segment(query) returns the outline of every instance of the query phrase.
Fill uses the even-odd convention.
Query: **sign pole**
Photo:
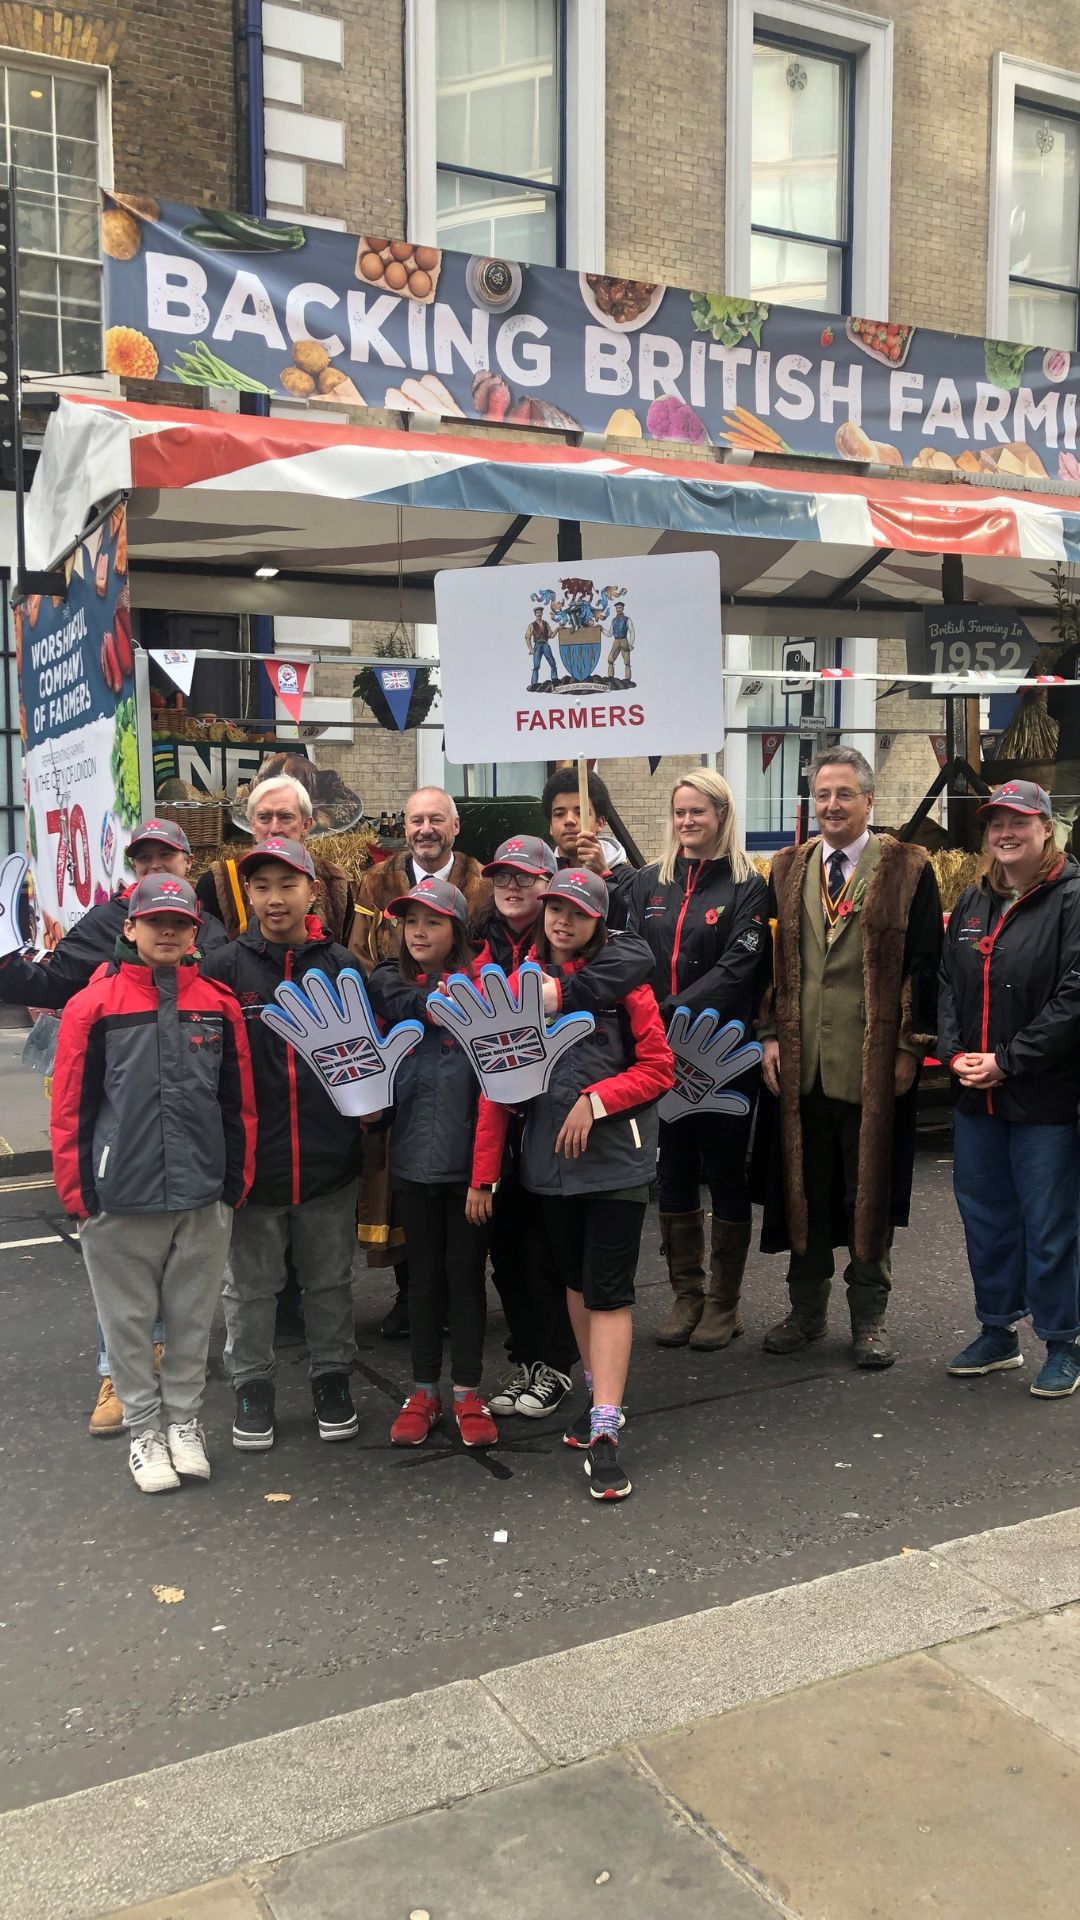
[[[590,803],[588,787],[588,764],[586,758],[578,757],[577,763],[579,810],[579,832],[589,832],[588,821]]]

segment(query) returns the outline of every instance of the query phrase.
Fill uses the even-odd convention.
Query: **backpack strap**
[[[247,930],[248,919],[245,902],[239,880],[236,862],[231,858],[226,858],[223,863],[237,917],[239,934]]]

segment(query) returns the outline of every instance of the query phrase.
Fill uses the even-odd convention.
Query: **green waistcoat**
[[[858,862],[848,895],[855,909],[827,930],[822,901],[822,852],[820,843],[807,863],[802,899],[801,968],[801,1094],[810,1093],[819,1072],[824,1093],[831,1098],[856,1104],[861,1103],[862,1052],[865,1029],[863,950],[859,902],[880,857],[880,842],[872,835]]]

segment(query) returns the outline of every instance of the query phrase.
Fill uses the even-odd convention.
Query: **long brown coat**
[[[934,1045],[935,983],[942,936],[940,900],[934,875],[924,850],[882,834],[879,861],[868,883],[861,911],[865,1020],[862,1044],[862,1118],[854,1228],[855,1250],[859,1258],[877,1259],[883,1251],[890,1222],[906,1221],[911,1167],[907,1165],[907,1192],[896,1191],[898,1106],[914,1124],[914,1097],[896,1098],[894,1076],[897,1047],[922,1055]],[[778,851],[770,871],[770,912],[774,925],[771,1019],[763,1023],[765,1031],[774,1030],[780,1046],[780,1125],[788,1241],[794,1251],[804,1252],[808,1241],[800,1093],[802,1037],[801,997],[802,985],[801,940],[802,900],[807,867],[817,840]]]
[[[387,912],[390,901],[409,892],[412,884],[411,856],[404,851],[368,869],[363,875],[356,893],[353,930],[349,946],[365,976],[380,962],[396,956],[400,949],[401,933],[400,922]],[[493,898],[491,882],[483,877],[479,863],[467,854],[454,853],[450,880],[465,896],[471,925],[491,909]]]

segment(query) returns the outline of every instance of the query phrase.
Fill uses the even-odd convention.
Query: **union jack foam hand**
[[[9,957],[23,951],[28,944],[21,934],[19,926],[19,899],[28,861],[21,855],[11,852],[0,866],[0,959]]]
[[[517,998],[503,970],[492,963],[481,968],[481,991],[463,974],[451,975],[445,991],[431,994],[426,1005],[430,1019],[450,1032],[464,1049],[485,1095],[496,1104],[514,1104],[534,1098],[546,1088],[553,1068],[565,1050],[593,1030],[595,1023],[590,1013],[567,1014],[546,1025],[543,1009],[543,969],[528,961],[519,969]]]
[[[671,1123],[694,1113],[746,1115],[751,1107],[747,1095],[723,1090],[763,1058],[763,1046],[755,1041],[740,1045],[746,1034],[741,1022],[731,1021],[721,1027],[718,1012],[708,1008],[693,1017],[689,1008],[680,1005],[674,1012],[666,1035],[674,1057],[676,1082],[657,1107],[660,1119]]]
[[[394,1081],[402,1061],[422,1040],[424,1028],[419,1020],[403,1020],[381,1036],[359,972],[347,967],[334,982],[318,968],[305,974],[303,988],[285,981],[275,991],[277,1006],[262,1009],[261,1021],[305,1057],[334,1104],[344,1116],[359,1118],[380,1112],[392,1104]]]

